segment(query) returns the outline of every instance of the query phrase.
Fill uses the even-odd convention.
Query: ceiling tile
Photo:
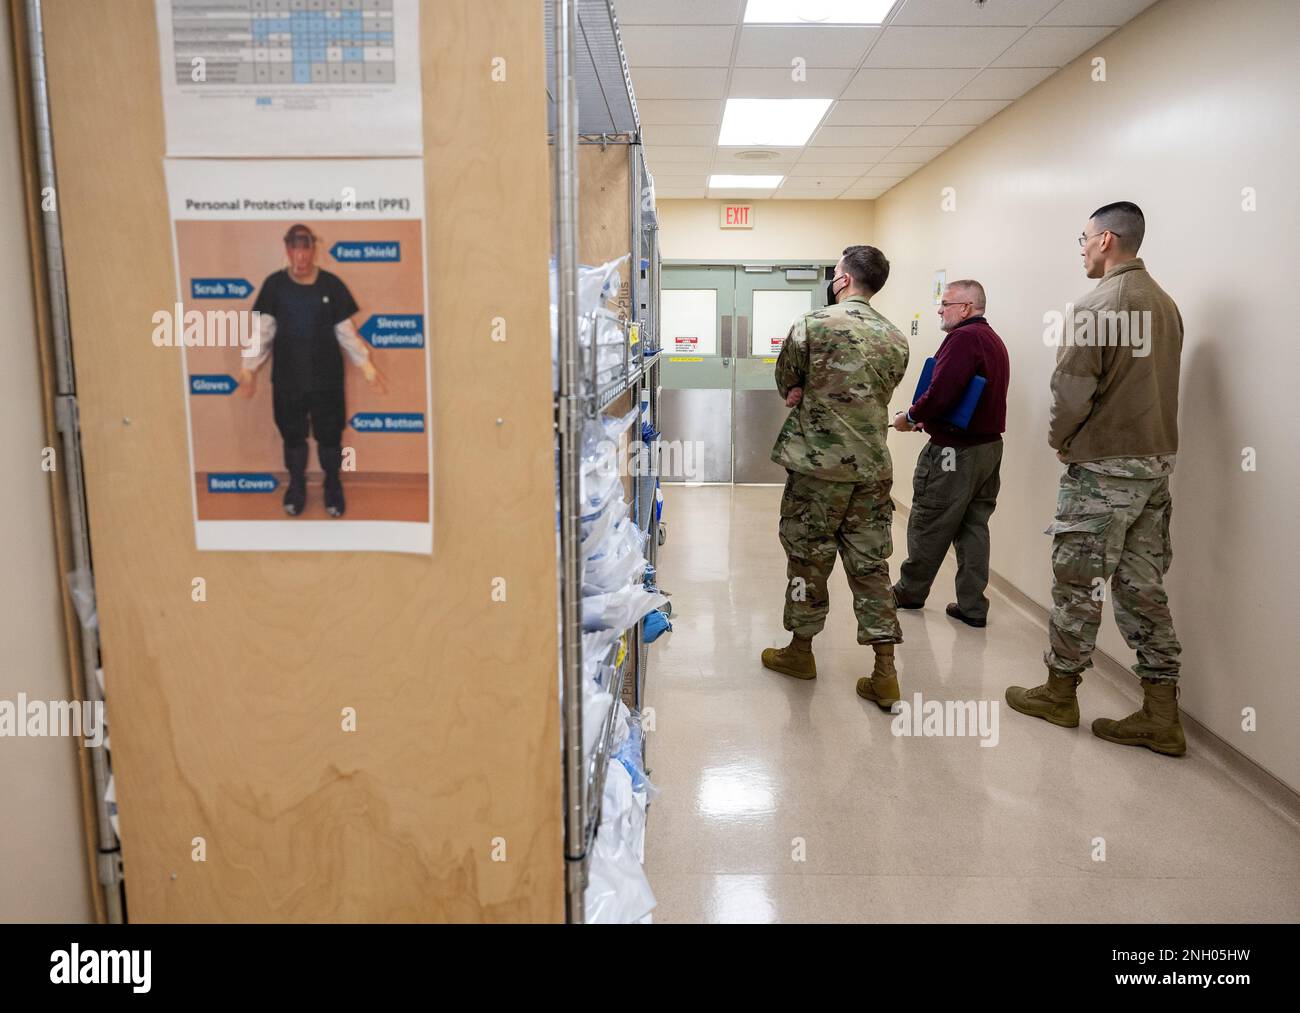
[[[837,163],[841,162],[873,164],[890,151],[890,146],[865,147],[856,146],[847,147],[822,147],[806,150],[801,161],[824,163]]]
[[[996,67],[1062,67],[1114,30],[1110,27],[1045,27],[1032,29],[992,63]]]
[[[857,68],[869,44],[881,33],[879,28],[805,26],[766,26],[748,25],[743,27],[736,62],[737,67],[783,68],[787,73],[792,69],[792,61],[801,57],[806,68]]]
[[[706,165],[712,160],[714,149],[710,146],[667,146],[647,145],[645,150],[647,160],[652,167],[669,163],[702,163]]]
[[[806,80],[798,81],[792,79],[790,71],[785,69],[766,69],[737,67],[732,73],[729,96],[735,98],[837,98],[853,74],[852,70],[838,69],[808,69]]]
[[[704,68],[663,68],[635,67],[631,71],[634,90],[639,104],[642,99],[721,100],[725,96],[728,71],[726,67]]]
[[[895,148],[883,158],[880,164],[883,166],[898,163],[910,163],[923,164],[933,159],[946,150],[948,146],[914,146],[908,145]]]
[[[1011,103],[1004,100],[954,100],[946,103],[926,121],[926,125],[979,125]]]
[[[843,93],[843,99],[947,99],[971,80],[974,73],[973,69],[883,69],[868,68],[858,71]]]
[[[702,189],[706,186],[709,173],[705,172],[686,174],[656,174],[654,178],[656,193],[673,189],[687,189],[697,187]]]
[[[656,189],[656,200],[665,199],[701,199],[707,196],[707,187],[702,186],[691,188]]]
[[[716,143],[719,131],[719,125],[671,125],[662,124],[643,127],[643,138],[645,143],[656,147],[663,146],[710,146]]]
[[[1012,100],[1020,97],[1055,72],[1055,68],[991,68],[983,71],[953,97],[957,99],[989,99]]]
[[[805,191],[801,190],[789,191],[783,189],[778,191],[772,196],[778,200],[832,200],[838,197],[841,191]]]
[[[735,25],[740,21],[745,0],[711,0],[707,3],[701,3],[696,0],[615,0],[616,13],[620,25],[715,24]]]
[[[914,101],[890,100],[870,101],[842,101],[835,103],[825,123],[829,126],[872,126],[913,125],[920,124],[940,108],[942,102],[938,100]]]
[[[911,173],[889,173],[878,171],[869,174],[859,179],[855,186],[891,186],[907,177]],[[890,166],[891,170],[897,166]]]
[[[1042,21],[1042,25],[1105,26],[1121,26],[1151,5],[1156,0],[1064,0]]]
[[[855,179],[868,167],[876,163],[877,159],[872,161],[826,163],[810,162],[806,163],[800,162],[787,171],[790,179],[822,178],[827,177],[847,177]]]
[[[925,166],[928,162],[900,162],[890,163],[882,162],[872,171],[894,170],[903,173],[905,177],[917,171]]]
[[[954,27],[891,27],[887,28],[868,56],[865,66],[875,68],[981,68],[988,64],[1021,35],[1023,29],[1011,27],[958,28]]]
[[[891,147],[901,141],[911,130],[907,126],[823,126],[809,143],[809,147],[836,146],[846,146]]]
[[[875,185],[870,187],[851,187],[838,197],[842,200],[874,200],[883,194],[895,184],[891,183]]]
[[[622,30],[623,44],[630,66],[661,67],[715,67],[726,64],[729,60],[735,28],[720,26],[625,26]]]
[[[723,107],[722,101],[645,99],[638,101],[638,112],[642,125],[667,124],[677,125],[694,124],[720,124]]]
[[[925,26],[1031,26],[1055,6],[1058,0],[998,0],[980,8],[970,0],[907,0],[901,9],[890,21],[890,25]]]
[[[936,145],[946,147],[955,143],[975,128],[973,125],[945,125],[928,124],[917,127],[906,139],[907,145],[931,146]]]
[[[803,147],[759,147],[753,146],[745,147],[723,146],[716,149],[714,155],[714,164],[723,163],[730,165],[764,166],[793,164],[805,150]],[[741,157],[744,153],[756,151],[777,152],[776,159],[749,159]]]
[[[860,177],[860,173],[833,176],[799,177],[791,175],[787,177],[781,188],[786,190],[829,191],[840,192],[853,183]]]
[[[748,201],[767,199],[773,196],[776,191],[772,189],[725,189],[707,188],[707,197],[711,199],[738,200]]]

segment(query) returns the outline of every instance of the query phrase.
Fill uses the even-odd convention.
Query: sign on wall
[[[166,131],[166,153],[171,157],[403,156],[423,153],[418,0],[156,0]]]
[[[720,227],[724,229],[748,229],[753,228],[754,214],[752,205],[725,204],[721,208],[720,219]]]
[[[154,315],[152,341],[158,348],[179,347],[187,411],[196,546],[202,550],[368,550],[431,553],[432,490],[431,393],[424,250],[423,160],[168,160],[165,164],[174,233],[178,301]]]

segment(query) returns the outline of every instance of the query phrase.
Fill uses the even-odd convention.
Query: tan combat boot
[[[1062,727],[1077,727],[1079,723],[1079,711],[1076,690],[1081,678],[1077,675],[1061,675],[1049,669],[1046,683],[1029,689],[1013,686],[1006,689],[1005,697],[1009,706],[1020,713],[1040,718]]]
[[[762,651],[761,659],[764,667],[797,679],[810,680],[816,678],[816,667],[811,638],[803,638],[794,633],[791,643],[785,648],[767,648]]]
[[[900,698],[900,689],[894,661],[894,644],[872,644],[875,651],[875,663],[872,675],[858,679],[855,692],[862,698],[876,703],[883,709],[889,710]]]
[[[1093,734],[1110,742],[1145,747],[1163,755],[1182,756],[1186,751],[1186,743],[1179,717],[1176,683],[1155,681],[1143,678],[1144,702],[1140,710],[1122,719],[1096,719],[1092,725]]]

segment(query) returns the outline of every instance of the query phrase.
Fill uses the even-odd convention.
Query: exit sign
[[[721,207],[721,229],[746,229],[753,228],[753,205],[728,205]]]

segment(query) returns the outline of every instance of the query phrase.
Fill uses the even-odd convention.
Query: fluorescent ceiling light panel
[[[733,99],[727,100],[718,141],[719,146],[776,146],[799,147],[804,146],[832,103],[832,99]]]
[[[715,174],[710,176],[709,185],[710,189],[770,189],[779,186],[785,176],[780,175],[743,175]]]
[[[748,0],[744,18],[744,23],[755,24],[876,25],[882,24],[897,0]]]

